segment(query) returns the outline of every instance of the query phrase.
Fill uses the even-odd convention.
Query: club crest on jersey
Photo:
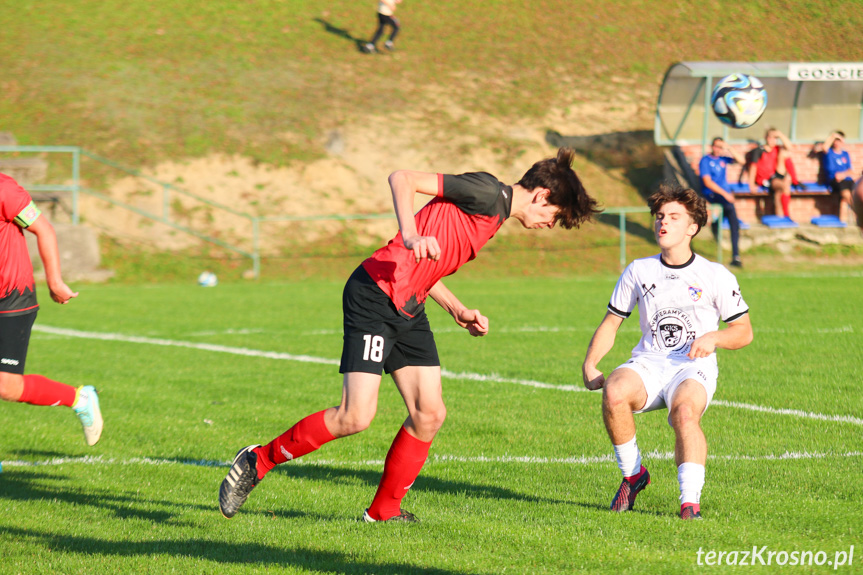
[[[692,321],[687,314],[676,308],[665,308],[656,312],[650,320],[653,336],[654,346],[658,349],[673,355],[684,355],[688,353],[692,342],[695,338],[695,331]]]
[[[695,302],[699,301],[702,295],[703,290],[699,287],[695,286],[689,286],[688,291],[689,297]]]

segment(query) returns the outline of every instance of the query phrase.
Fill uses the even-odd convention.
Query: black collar
[[[660,253],[660,260],[663,266],[674,269],[680,269],[689,266],[694,261],[696,256],[693,251],[692,254],[688,261],[682,264],[678,265],[673,265],[668,263],[664,260]]]

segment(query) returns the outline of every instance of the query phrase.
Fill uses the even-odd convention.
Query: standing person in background
[[[36,206],[27,192],[10,177],[0,173],[0,399],[34,405],[71,407],[82,422],[86,443],[92,446],[98,442],[102,433],[103,423],[96,391],[92,386],[75,387],[49,379],[41,375],[24,375],[25,363],[31,332],[38,310],[32,266],[23,230],[35,234],[51,297],[57,303],[64,304],[78,295],[65,284],[61,276],[59,253],[55,231],[50,223]]]
[[[736,267],[742,267],[739,251],[739,234],[740,222],[736,211],[734,195],[729,191],[726,172],[728,164],[737,162],[741,166],[745,164],[745,157],[726,144],[722,138],[717,137],[712,140],[711,152],[702,158],[699,165],[699,170],[702,186],[702,194],[709,203],[722,205],[724,214],[728,218],[732,249],[732,260],[730,265]],[[717,232],[721,234],[721,221],[717,227]]]
[[[823,145],[823,165],[826,182],[830,187],[833,193],[839,196],[839,216],[841,221],[850,223],[850,216],[854,211],[854,202],[852,195],[855,185],[851,163],[850,155],[844,147],[845,134],[840,131],[835,131],[828,136]]]
[[[390,36],[384,45],[387,50],[394,51],[394,41],[400,30],[400,25],[399,21],[394,15],[397,5],[403,0],[379,0],[378,5],[378,26],[371,41],[364,46],[365,53],[373,53],[377,52],[377,43],[383,35],[386,27],[389,26],[391,30]]]

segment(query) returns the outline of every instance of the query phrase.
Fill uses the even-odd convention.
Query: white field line
[[[722,400],[713,400],[711,404],[725,407],[729,407],[779,415],[787,415],[818,420],[835,422],[850,423],[863,426],[863,419],[851,416],[832,415],[828,415],[791,409],[779,409],[775,408]]]
[[[595,327],[577,326],[522,326],[518,327],[493,327],[495,333],[507,334],[519,333],[591,333],[595,332]],[[818,334],[832,335],[847,333],[856,333],[853,325],[844,325],[839,327],[806,328],[758,327],[758,333],[797,334],[809,335]],[[206,331],[190,333],[194,336],[231,335],[238,334],[266,333],[266,330],[254,329],[228,329],[219,331]],[[341,329],[316,329],[294,332],[298,336],[304,337],[313,336],[341,336],[343,332]],[[454,333],[464,333],[464,328],[454,326],[452,327],[440,327],[433,330],[435,334]],[[624,324],[617,333],[635,333],[640,332],[637,322],[628,326]]]
[[[198,460],[183,460],[140,457],[121,459],[100,456],[85,456],[81,457],[58,457],[40,461],[28,461],[12,460],[0,462],[5,467],[25,467],[58,466],[77,464],[94,465],[181,465],[199,467],[229,467],[232,461]],[[531,464],[586,465],[614,463],[615,459],[612,454],[597,456],[578,456],[562,458],[553,458],[530,456],[465,456],[432,454],[426,464],[466,463],[487,464]],[[708,455],[708,459],[716,461],[764,461],[807,460],[837,458],[856,458],[863,457],[863,451],[825,453],[805,451],[755,456],[741,455]],[[290,465],[360,467],[361,466],[382,466],[385,461],[381,459],[359,460],[310,460],[300,459],[292,461]],[[643,453],[644,460],[674,460],[673,452],[655,452]]]
[[[339,365],[339,360],[305,355],[298,355],[280,352],[267,351],[205,343],[126,335],[114,333],[90,332],[35,324],[32,330],[61,336],[108,341],[114,341],[186,348],[245,356],[331,365]],[[588,392],[582,385],[567,385],[553,384],[532,380],[502,377],[496,374],[482,374],[466,372],[452,372],[442,368],[442,376],[451,379],[513,384],[536,388],[570,392]],[[863,418],[845,415],[829,415],[790,409],[782,409],[721,400],[713,400],[712,405],[753,411],[778,415],[786,415],[809,419],[846,423],[863,426]]]

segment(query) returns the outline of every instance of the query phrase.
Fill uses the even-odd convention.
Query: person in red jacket
[[[790,217],[790,193],[792,185],[802,187],[797,177],[793,162],[790,156],[790,142],[784,134],[775,128],[771,127],[765,133],[765,145],[753,150],[748,170],[748,181],[751,192],[757,192],[760,185],[766,188],[773,194],[775,214]]]
[[[589,196],[571,166],[574,152],[562,147],[556,157],[536,162],[515,185],[506,185],[489,173],[477,172],[456,175],[400,170],[388,176],[400,232],[354,270],[343,292],[344,335],[340,371],[343,375],[340,404],[307,416],[266,445],[250,445],[239,450],[219,491],[219,506],[224,517],[233,518],[250,493],[273,467],[317,450],[327,442],[366,430],[375,416],[382,370],[391,374],[409,412],[389,450],[377,492],[362,517],[364,521],[417,521],[413,514],[401,509],[401,500],[414,483],[427,458],[431,443],[447,416],[442,397],[441,369],[434,339],[424,307],[429,295],[474,337],[489,333],[489,318],[461,303],[441,281],[473,258],[509,217],[517,220],[527,229],[552,229],[558,222],[567,229],[578,226],[598,212],[595,200]],[[417,193],[436,197],[413,215],[414,198]]]
[[[35,234],[51,297],[56,303],[65,304],[78,295],[67,286],[61,276],[59,252],[54,228],[33,202],[29,194],[11,177],[0,173],[0,400],[44,406],[66,406],[72,408],[81,421],[87,445],[95,445],[101,437],[103,422],[97,393],[93,386],[74,387],[36,374],[23,375],[31,331],[38,311],[33,270],[23,230]]]

